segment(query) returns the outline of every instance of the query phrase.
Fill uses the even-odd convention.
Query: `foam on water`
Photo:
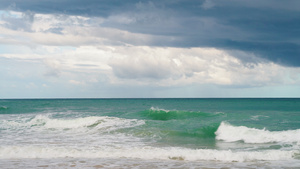
[[[251,117],[251,120],[257,121],[263,119],[269,118],[269,116],[259,115],[255,115]]]
[[[35,117],[31,119],[25,118],[21,120],[3,120],[0,127],[3,128],[9,129],[16,128],[26,128],[37,127],[39,126],[44,128],[53,129],[68,129],[89,128],[102,129],[106,131],[110,131],[115,130],[122,128],[126,128],[133,127],[145,124],[146,123],[142,120],[130,119],[124,119],[115,117],[99,116],[92,116],[79,118],[67,119],[57,119],[51,118],[47,115],[36,115]]]
[[[217,131],[215,132],[217,141],[218,140],[222,140],[226,142],[230,142],[243,141],[246,143],[276,143],[274,142],[283,143],[295,143],[299,144],[300,142],[300,129],[295,130],[279,131],[270,131],[263,129],[250,128],[243,126],[234,126],[226,122],[222,122],[219,127]]]
[[[234,152],[230,150],[221,150],[199,149],[188,149],[176,147],[168,148],[162,148],[146,146],[147,147],[132,147],[128,148],[122,147],[115,148],[111,147],[79,147],[81,148],[50,146],[10,146],[0,147],[0,159],[25,158],[124,158],[141,159],[154,160],[152,159],[161,160],[177,160],[196,161],[200,160],[219,161],[236,162],[234,161],[242,162],[246,161],[283,160],[293,160],[299,151],[285,151],[279,150],[257,151],[250,152],[246,151],[242,151]]]
[[[154,111],[158,111],[169,112],[171,110],[161,109],[157,107],[151,107],[150,110]]]

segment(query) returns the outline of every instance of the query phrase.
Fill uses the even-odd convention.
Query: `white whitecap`
[[[79,118],[63,119],[59,119],[51,118],[47,115],[36,115],[35,117],[30,120],[23,120],[21,121],[17,120],[3,121],[2,123],[6,125],[7,128],[22,128],[26,127],[27,128],[36,127],[52,129],[70,129],[87,128],[91,127],[97,129],[105,129],[109,131],[121,128],[126,128],[133,127],[145,124],[146,123],[142,120],[132,119],[124,119],[115,117],[99,116],[92,116]]]
[[[259,115],[253,115],[255,116],[251,116],[251,120],[257,121],[263,119],[269,118],[269,116]]]
[[[228,123],[224,122],[222,122],[219,127],[217,131],[215,132],[217,141],[218,140],[222,140],[226,142],[244,141],[246,143],[271,143],[275,142],[286,143],[299,143],[300,141],[300,129],[295,130],[277,131],[270,131],[263,129],[250,128],[243,126],[234,126]]]
[[[169,112],[171,110],[161,109],[157,107],[151,107],[150,110],[155,111],[160,111]]]

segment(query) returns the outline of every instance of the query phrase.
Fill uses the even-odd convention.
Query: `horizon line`
[[[300,97],[56,97],[47,97],[39,98],[35,97],[33,98],[0,98],[0,100],[37,100],[39,99],[44,100],[42,99],[47,100],[64,99],[64,100],[71,99],[69,100],[76,99],[98,99],[299,99]]]

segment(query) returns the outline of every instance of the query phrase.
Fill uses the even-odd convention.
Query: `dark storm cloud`
[[[9,9],[21,11],[25,11],[29,10],[38,13],[44,13],[52,14],[50,13],[63,14],[75,15],[92,16],[108,16],[112,12],[120,8],[125,7],[129,4],[139,2],[136,0],[128,0],[124,1],[116,0],[87,0],[89,1],[81,0],[0,0],[0,9],[4,10]]]
[[[100,16],[108,19],[101,26],[116,28],[136,33],[142,33],[152,35],[162,35],[167,39],[163,41],[157,40],[150,45],[159,46],[198,47],[215,47],[230,50],[240,50],[256,54],[256,55],[274,62],[290,66],[300,66],[300,0],[288,0],[284,1],[280,0],[222,0],[180,0],[160,1],[156,0],[150,1],[126,0],[127,1],[111,0],[91,0],[87,1],[79,0],[16,0],[12,1],[0,0],[0,8],[3,9],[13,8],[22,12],[31,11],[37,13],[56,13],[73,15],[94,16]],[[127,20],[120,19],[121,16],[127,18]]]

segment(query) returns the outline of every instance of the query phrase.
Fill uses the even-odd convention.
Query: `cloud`
[[[204,9],[209,9],[215,6],[214,2],[211,0],[205,0],[201,7]]]
[[[248,2],[231,0],[230,2],[216,1],[205,1],[201,4],[196,5],[196,1],[188,1],[191,3],[184,3],[182,0],[177,3],[166,3],[163,5],[155,0],[150,3],[139,3],[130,10],[124,10],[112,15],[101,24],[104,26],[125,30],[135,33],[141,33],[154,36],[165,36],[165,41],[154,40],[151,45],[156,46],[183,47],[211,47],[223,49],[238,50],[256,54],[259,57],[287,66],[300,66],[300,60],[299,41],[295,35],[299,34],[298,30],[300,29],[298,10],[290,4],[297,4],[296,0],[288,3],[269,1],[269,3],[255,1]],[[204,10],[200,8],[210,9]]]
[[[87,2],[79,0],[70,1],[66,0],[41,1],[37,0],[16,0],[12,3],[8,1],[0,0],[0,59],[4,60],[0,66],[4,72],[10,72],[11,78],[7,74],[6,79],[13,79],[4,85],[8,86],[14,86],[23,79],[22,86],[34,84],[39,88],[46,84],[48,91],[56,91],[52,88],[61,85],[66,88],[81,89],[82,93],[106,86],[105,90],[115,90],[119,87],[123,89],[132,89],[167,90],[174,91],[181,87],[181,94],[190,89],[199,89],[194,86],[216,86],[224,88],[260,88],[284,85],[299,85],[300,47],[298,36],[300,27],[299,20],[299,2],[295,0],[282,1],[272,0],[261,1],[257,0],[249,1],[230,0],[226,1],[208,0],[149,1],[145,2],[136,0],[120,1],[102,1],[92,0]],[[8,65],[24,66],[27,70],[18,69],[15,73]]]
[[[56,15],[34,14],[34,22],[31,23],[31,31],[24,32],[5,26],[0,26],[0,30],[2,33],[3,38],[0,37],[0,42],[7,44],[9,43],[19,45],[26,45],[32,47],[36,47],[37,45],[58,46],[83,46],[92,45],[96,46],[103,45],[149,45],[153,44],[156,41],[165,41],[164,37],[148,35],[136,33],[132,33],[125,31],[113,28],[102,27],[98,25],[103,22],[104,18],[89,18],[78,16]],[[22,13],[18,13],[19,15],[23,15]]]
[[[207,47],[216,48],[224,50],[237,50],[255,54],[258,57],[286,66],[300,66],[299,49],[300,42],[297,38],[299,28],[300,30],[298,1],[294,0],[289,0],[286,2],[282,2],[274,0],[260,1],[240,1],[236,0],[222,1],[208,0],[198,1],[194,0],[184,1],[150,1],[145,3],[135,0],[121,2],[117,1],[94,1],[84,2],[77,0],[71,2],[66,0],[60,1],[39,1],[35,0],[25,1],[17,0],[14,5],[6,1],[1,1],[1,8],[18,11],[22,15],[15,18],[12,15],[3,19],[5,27],[15,30],[33,31],[45,34],[35,34],[34,42],[49,45],[64,45],[79,46],[81,41],[84,45],[98,44],[99,45],[124,45],[128,44],[142,46],[173,47]]]
[[[7,87],[14,85],[21,90],[22,85],[27,86],[33,83],[36,87],[30,89],[42,91],[45,96],[49,96],[58,97],[58,96],[87,97],[101,97],[122,97],[156,97],[169,96],[176,97],[181,96],[192,97],[200,97],[195,92],[199,90],[203,94],[216,97],[218,92],[230,91],[234,92],[238,89],[251,89],[285,85],[292,85],[296,86],[300,84],[300,69],[284,67],[274,63],[266,62],[256,62],[255,55],[249,56],[245,53],[231,51],[229,52],[212,48],[170,48],[139,46],[102,46],[101,48],[90,46],[82,46],[77,48],[57,47],[34,49],[44,53],[33,57],[29,54],[18,53],[4,57],[0,56],[0,68],[2,73],[0,73],[5,80],[1,85],[4,91],[11,91],[13,87]],[[233,56],[234,54],[245,55],[244,57],[253,58],[245,62]],[[208,93],[203,89],[219,91],[214,93]],[[47,84],[47,88],[45,88],[43,84]],[[59,92],[59,94],[54,95],[52,94]],[[127,91],[122,93],[123,89]]]
[[[69,84],[70,83],[74,85],[84,85],[86,83],[79,81],[73,80],[69,80]]]
[[[115,76],[121,79],[122,83],[125,79],[137,84],[149,84],[165,86],[195,84],[215,84],[222,85],[245,86],[251,87],[256,86],[274,85],[284,83],[288,81],[286,78],[289,71],[293,72],[294,71],[299,71],[298,69],[291,71],[279,65],[268,62],[251,62],[250,59],[247,63],[231,55],[232,52],[228,52],[211,48],[193,48],[189,49],[181,48],[160,48],[138,47],[134,47],[130,48],[120,48],[114,52],[122,57],[114,57],[109,63]],[[295,78],[293,81],[298,83],[300,78]],[[256,56],[247,56],[251,58]]]
[[[226,51],[213,48],[170,48],[139,46],[102,46],[101,48],[90,46],[84,46],[76,48],[62,48],[58,47],[37,49],[45,53],[41,55],[21,54],[9,54],[2,55],[9,59],[18,59],[26,64],[24,61],[38,63],[43,66],[42,77],[50,80],[54,77],[58,79],[65,78],[69,75],[69,80],[74,80],[89,83],[91,78],[94,83],[101,76],[105,79],[105,83],[118,85],[165,86],[179,86],[199,84],[211,84],[240,87],[252,87],[285,84],[299,84],[300,79],[297,75],[300,69],[294,68],[286,68],[275,63],[264,61],[257,61],[256,55],[251,55],[237,51]],[[245,58],[253,58],[246,60],[238,59],[233,55],[239,55]],[[82,79],[79,80],[79,74]]]
[[[37,13],[47,14],[52,13],[62,14],[77,15],[89,15],[106,16],[113,10],[119,6],[123,6],[126,2],[114,0],[109,1],[105,1],[91,0],[87,2],[85,2],[81,0],[71,0],[73,1],[67,0],[47,0],[43,1],[37,0],[27,0],[26,2],[22,0],[16,0],[12,3],[11,1],[1,0],[0,3],[1,4],[0,9],[4,10],[8,9],[13,10],[24,11],[28,10],[33,11]]]
[[[43,61],[47,68],[47,70],[44,74],[45,76],[50,77],[59,77],[61,74],[61,64],[58,60],[50,59],[44,59]]]
[[[34,13],[30,11],[27,11],[22,13],[16,12],[7,12],[1,15],[1,19],[3,23],[1,25],[10,29],[21,31],[31,32],[31,27],[34,21]]]

